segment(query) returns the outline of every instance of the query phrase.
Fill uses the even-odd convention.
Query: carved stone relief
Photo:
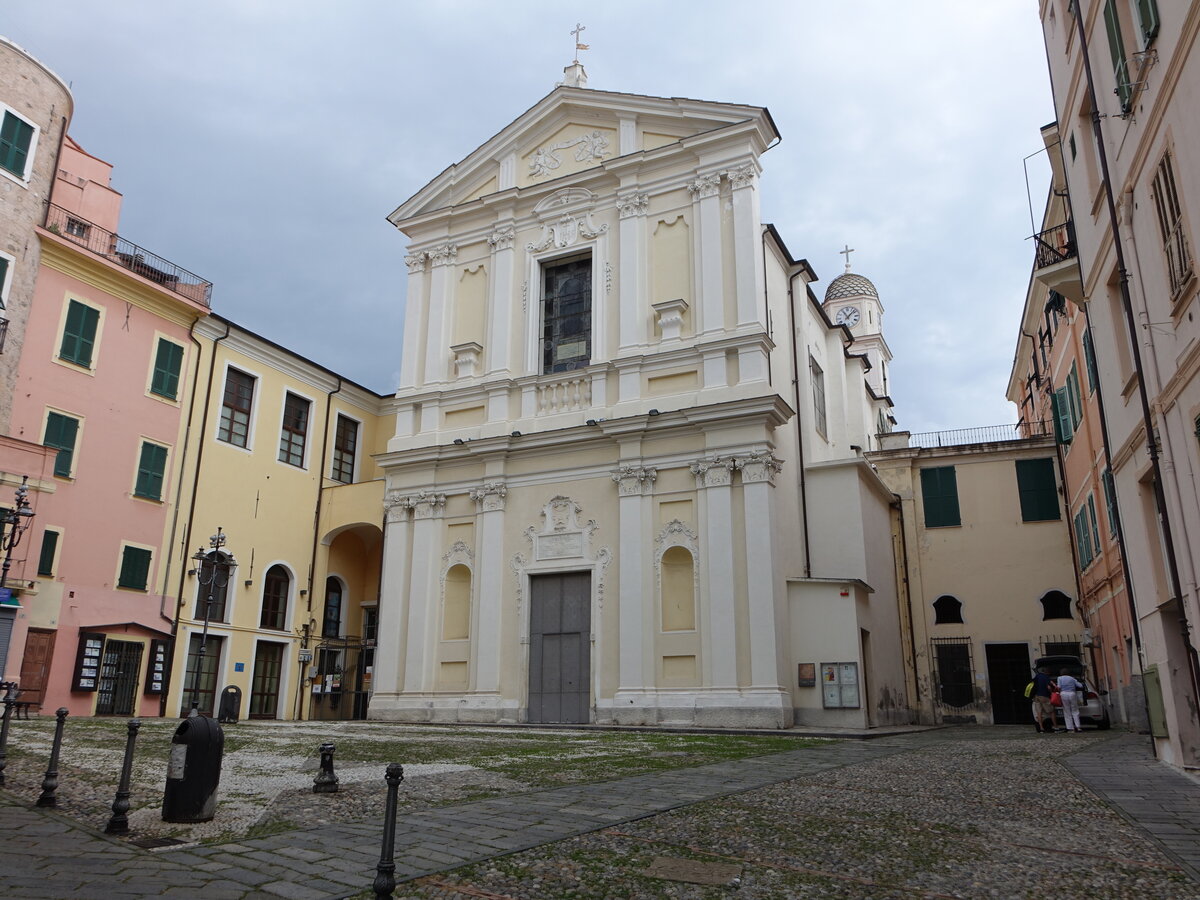
[[[755,177],[757,173],[754,166],[750,164],[746,164],[737,168],[729,170],[723,173],[729,180],[732,188],[736,190],[741,188],[753,186]]]
[[[405,256],[405,262],[411,274],[412,273],[422,272],[426,269],[427,254],[424,252],[418,252],[418,253]]]
[[[508,225],[499,228],[488,237],[488,243],[497,251],[511,249],[514,243],[516,231],[514,226]]]
[[[775,475],[782,469],[782,462],[769,451],[754,451],[748,455],[738,457],[736,461],[744,483],[766,483],[773,484]]]
[[[619,197],[615,203],[622,219],[645,214],[648,205],[649,197],[646,193],[636,192]]]
[[[458,249],[456,243],[447,243],[430,249],[426,254],[432,266],[436,267],[452,263],[456,261]]]
[[[537,148],[529,164],[529,173],[531,177],[539,177],[547,175],[560,167],[563,161],[559,151],[575,147],[574,159],[578,162],[589,162],[601,160],[610,153],[608,147],[609,141],[599,130],[594,132],[563,140],[551,145],[545,145]]]

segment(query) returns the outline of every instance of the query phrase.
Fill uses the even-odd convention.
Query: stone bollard
[[[392,897],[396,882],[395,878],[394,847],[399,784],[403,779],[403,767],[397,763],[388,764],[385,776],[388,791],[386,801],[381,855],[373,885],[376,900],[387,900]]]
[[[3,699],[4,709],[0,723],[0,787],[5,786],[5,770],[7,762],[7,743],[9,727],[16,695],[17,682],[0,682],[0,688],[5,691]]]
[[[339,791],[339,780],[334,771],[333,758],[335,750],[335,743],[327,742],[320,745],[319,752],[321,757],[320,764],[320,770],[314,780],[313,793],[334,793]]]
[[[56,711],[57,722],[53,740],[49,764],[42,785],[42,792],[36,802],[37,807],[55,808],[57,804],[56,791],[58,784],[58,762],[63,735],[64,725],[69,713],[68,708],[62,707]]]
[[[130,807],[130,784],[135,742],[141,723],[139,719],[133,719],[128,722],[127,740],[119,784],[112,807],[113,814],[108,821],[105,831],[110,834],[123,834],[129,831],[127,814]]]

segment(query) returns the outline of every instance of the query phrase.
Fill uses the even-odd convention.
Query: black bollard
[[[394,849],[398,787],[403,778],[403,769],[400,763],[388,764],[385,777],[388,791],[385,810],[384,827],[380,861],[376,868],[377,872],[373,884],[376,900],[385,900],[392,897],[396,882],[395,877]]]
[[[105,831],[110,834],[124,834],[129,831],[127,814],[130,807],[130,783],[136,737],[141,725],[140,719],[132,719],[127,724],[128,733],[122,769],[119,784],[112,807],[113,814],[108,821]]]
[[[7,750],[6,750],[9,726],[16,694],[17,682],[0,682],[0,688],[5,691],[3,699],[4,709],[0,723],[0,787],[5,786],[5,774]]]
[[[327,742],[320,745],[319,750],[321,756],[320,771],[314,780],[313,793],[333,793],[339,791],[339,780],[334,771],[333,760],[335,749],[335,743]]]
[[[65,722],[69,712],[67,708],[61,707],[56,712],[57,723],[53,740],[49,765],[42,784],[42,792],[36,802],[36,806],[53,808],[57,806],[56,790],[58,785],[58,773],[57,769]]]

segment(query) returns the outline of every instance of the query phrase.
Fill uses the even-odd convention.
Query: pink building
[[[39,474],[44,489],[31,497],[37,513],[25,543],[19,578],[22,607],[13,631],[6,672],[19,676],[24,700],[36,701],[46,710],[65,705],[73,714],[158,715],[166,679],[174,606],[162,587],[172,575],[164,548],[170,544],[186,403],[195,351],[190,331],[208,312],[210,284],[117,235],[121,196],[110,185],[111,167],[66,138],[44,226],[37,229],[41,259],[13,394],[11,436],[53,448],[49,471]]]

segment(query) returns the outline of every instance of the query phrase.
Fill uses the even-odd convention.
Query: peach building
[[[64,706],[74,714],[156,715],[166,681],[174,602],[163,589],[173,578],[161,549],[168,541],[174,513],[183,416],[195,352],[189,330],[208,314],[209,284],[117,234],[121,197],[110,185],[111,167],[68,138],[63,142],[56,179],[43,224],[35,230],[41,258],[12,395],[11,436],[53,449],[48,470],[38,474],[44,488],[35,496],[36,524],[28,538],[20,577],[24,586],[9,659],[9,675],[19,660],[22,698],[49,708]]]
[[[1194,0],[1040,0],[1039,10],[1044,32],[1062,164],[1062,204],[1045,223],[1034,271],[1039,282],[1076,302],[1086,319],[1094,354],[1105,449],[1090,466],[1092,474],[1072,482],[1072,514],[1077,534],[1098,529],[1103,546],[1114,529],[1122,547],[1129,598],[1119,599],[1108,561],[1094,582],[1085,564],[1084,591],[1116,599],[1110,607],[1131,606],[1130,637],[1141,639],[1141,664],[1132,663],[1126,634],[1104,635],[1104,664],[1142,672],[1150,728],[1160,758],[1180,767],[1200,764],[1200,660],[1194,634],[1200,611],[1200,338],[1194,233],[1200,218],[1200,133],[1195,98],[1200,92],[1200,4]],[[1068,417],[1087,419],[1086,374],[1082,369],[1068,392]],[[1069,353],[1048,374],[1057,393],[1070,373]],[[1105,467],[1114,499],[1111,514],[1102,501]],[[1086,423],[1085,446],[1095,447],[1096,430]]]

